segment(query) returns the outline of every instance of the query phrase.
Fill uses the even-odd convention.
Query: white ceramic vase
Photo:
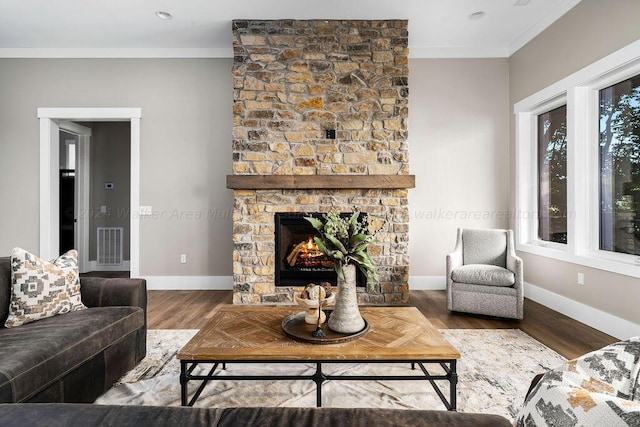
[[[344,280],[338,278],[337,294],[333,313],[329,316],[328,327],[332,330],[339,333],[350,334],[359,332],[365,327],[365,322],[359,311],[357,299],[356,286],[356,266],[349,264],[343,266]]]

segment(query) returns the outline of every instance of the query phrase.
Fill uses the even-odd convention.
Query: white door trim
[[[84,121],[129,121],[131,125],[131,186],[130,217],[130,267],[131,277],[140,277],[140,226],[139,222],[140,190],[140,130],[141,108],[37,108],[37,116],[40,120],[40,257],[44,259],[52,259],[58,256],[58,242],[59,238],[58,221],[58,206],[52,206],[51,193],[58,190],[58,172],[54,165],[59,163],[57,148],[52,154],[52,126],[58,128],[56,122],[69,120]]]
[[[58,153],[59,146],[58,127],[54,120],[44,117],[40,119],[40,243],[39,254],[41,258],[48,260],[56,257],[59,250],[59,200],[51,195],[59,188],[59,179],[57,170],[59,162]]]

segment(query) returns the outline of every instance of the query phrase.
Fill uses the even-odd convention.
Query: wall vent
[[[97,265],[121,265],[123,262],[123,227],[97,227]]]

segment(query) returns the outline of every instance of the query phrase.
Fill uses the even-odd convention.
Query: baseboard
[[[444,276],[409,276],[409,290],[446,290],[446,281]]]
[[[526,282],[524,288],[526,297],[558,312],[621,340],[640,335],[640,325],[634,323],[560,295]]]
[[[233,290],[233,278],[230,276],[142,276],[147,280],[147,290]]]
[[[106,265],[98,264],[96,260],[91,260],[87,262],[87,272],[98,271],[130,271],[130,260],[123,260],[122,264],[114,265]]]

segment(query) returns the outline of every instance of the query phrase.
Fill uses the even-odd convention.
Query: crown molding
[[[0,58],[105,58],[109,59],[122,58],[232,58],[232,47],[226,48],[0,48]]]

